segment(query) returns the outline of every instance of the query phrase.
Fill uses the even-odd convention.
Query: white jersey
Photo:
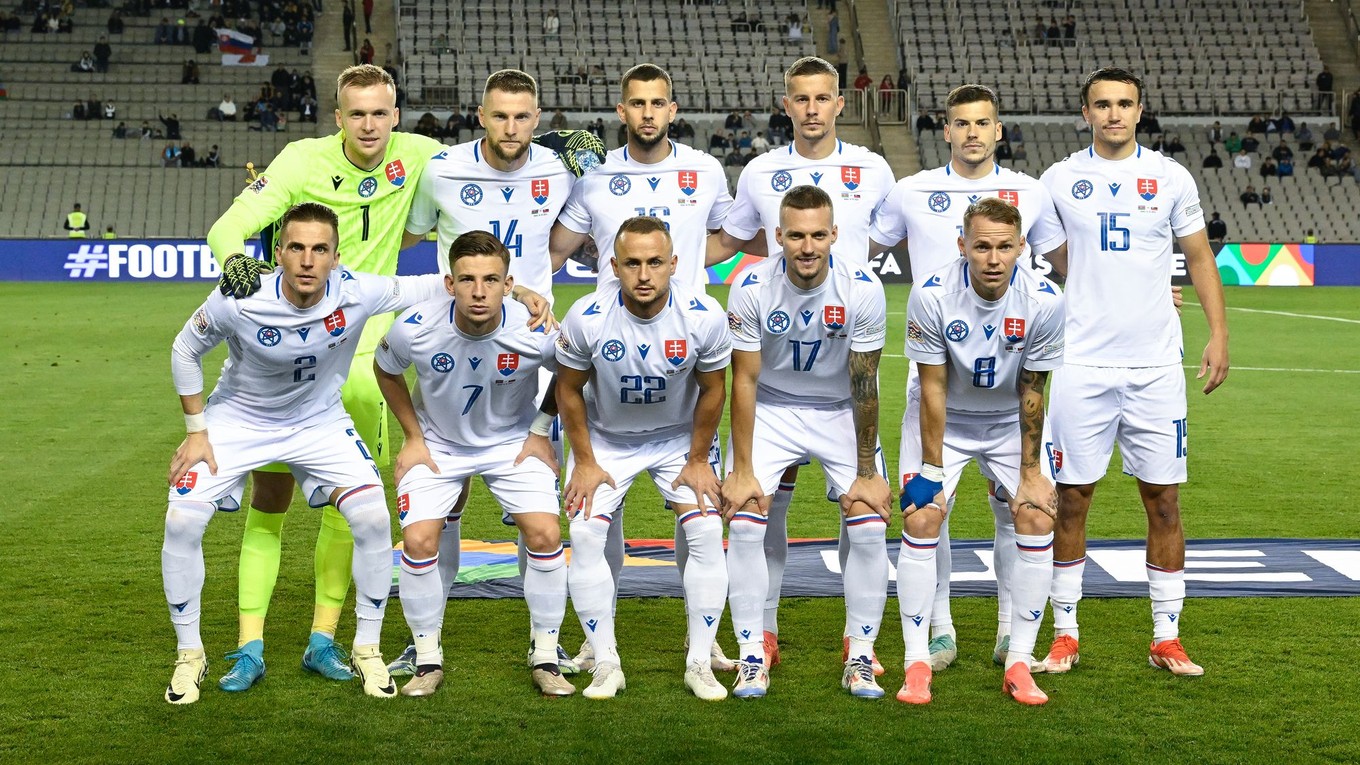
[[[715,157],[671,140],[671,154],[655,164],[642,164],[631,159],[626,146],[610,151],[605,162],[580,177],[558,220],[569,230],[592,236],[599,252],[598,285],[602,288],[618,283],[610,264],[615,236],[623,221],[636,216],[654,216],[665,222],[673,240],[673,252],[678,259],[677,270],[672,280],[688,286],[691,291],[703,292],[708,282],[705,266],[707,232],[720,226],[732,205],[723,168]]]
[[[957,240],[962,234],[963,215],[968,206],[984,198],[995,197],[1019,208],[1022,220],[1022,232],[1027,244],[1020,261],[1043,273],[1051,272],[1051,266],[1033,254],[1050,252],[1065,242],[1065,235],[1048,191],[1038,180],[995,164],[993,173],[976,180],[961,177],[948,164],[940,168],[922,171],[898,181],[889,194],[874,221],[871,232],[874,241],[887,246],[906,240],[913,277],[925,277],[960,258]]]
[[[437,259],[440,273],[449,273],[448,253],[453,240],[465,232],[477,230],[490,232],[505,244],[511,255],[509,273],[519,285],[551,298],[552,272],[548,244],[551,228],[577,180],[572,173],[565,169],[555,152],[536,145],[530,145],[524,166],[511,172],[501,172],[486,163],[481,138],[448,148],[431,159],[417,186],[405,230],[419,235],[438,227]]]
[[[416,383],[412,398],[425,440],[442,451],[486,449],[523,441],[535,414],[539,367],[556,370],[555,349],[557,334],[527,329],[528,310],[516,302],[503,303],[500,326],[484,336],[464,334],[455,324],[455,301],[447,296],[415,306],[401,315],[378,346],[374,360],[384,371],[397,376],[413,365],[416,370]]]
[[[1051,193],[1068,237],[1067,312],[1068,363],[1092,366],[1141,367],[1180,364],[1183,354],[1181,325],[1170,298],[1174,239],[1204,230],[1205,224],[1195,183],[1187,169],[1159,153],[1139,146],[1130,157],[1117,161],[1103,159],[1088,147],[1051,166],[1040,179]]]
[[[587,419],[591,432],[610,440],[631,443],[655,442],[692,432],[699,387],[693,372],[709,372],[727,367],[732,349],[721,306],[713,298],[672,282],[666,307],[656,316],[646,320],[636,317],[624,306],[618,286],[599,289],[576,302],[563,320],[557,351],[558,364],[573,369],[592,372],[587,392]]]
[[[1019,407],[1017,383],[1022,370],[1051,371],[1063,365],[1064,314],[1062,293],[1050,282],[1027,268],[1015,267],[1008,288],[1000,300],[986,301],[971,287],[967,261],[962,259],[930,274],[912,290],[909,298],[906,351],[909,358],[920,364],[948,366],[947,421],[986,423],[1016,419]]]
[[[215,291],[191,317],[175,340],[173,370],[176,389],[183,396],[203,391],[201,358],[223,341],[228,342],[229,352],[220,377],[206,406],[244,425],[265,427],[310,425],[343,412],[340,389],[347,377],[365,322],[374,315],[402,310],[444,292],[442,276],[385,277],[337,268],[330,274],[322,301],[307,309],[297,308],[282,295],[282,271],[263,277],[261,289],[247,299],[233,300]]]
[[[882,283],[867,267],[849,264],[847,259],[832,258],[829,274],[822,284],[806,292],[794,286],[787,277],[784,257],[770,258],[744,270],[730,292],[728,319],[734,350],[761,352],[757,400],[796,406],[827,407],[847,404],[851,397],[848,360],[850,352],[869,352],[882,349],[886,338],[886,305]]]
[[[822,189],[831,197],[838,234],[836,252],[855,266],[865,266],[868,260],[870,226],[881,204],[893,186],[895,178],[885,159],[864,147],[837,141],[836,150],[824,159],[808,159],[797,153],[793,144],[775,149],[757,157],[745,166],[739,178],[735,203],[722,228],[737,240],[748,241],[763,227],[770,256],[777,257],[783,250],[776,240],[775,230],[779,223],[780,205],[786,192],[799,185],[813,185]]]

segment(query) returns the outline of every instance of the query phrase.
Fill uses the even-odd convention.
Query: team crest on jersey
[[[484,196],[483,190],[478,184],[468,183],[463,186],[460,191],[460,199],[466,206],[476,206],[483,200]]]
[[[1026,320],[1022,318],[1005,317],[1003,324],[1003,333],[1007,341],[1013,343],[1025,339],[1026,324]]]
[[[841,177],[844,184],[848,190],[853,191],[859,187],[861,180],[861,170],[859,167],[841,166]]]
[[[837,305],[825,305],[823,311],[823,323],[828,330],[837,331],[843,329],[845,325],[845,307]]]
[[[542,205],[547,202],[549,195],[549,179],[533,179],[531,182],[531,195],[536,204]]]
[[[624,175],[615,175],[610,180],[609,185],[609,189],[612,194],[616,196],[623,196],[627,194],[631,191],[631,179]]]
[[[498,354],[497,365],[498,372],[503,376],[507,377],[512,375],[517,371],[520,361],[520,355],[516,353],[503,353]]]
[[[358,186],[358,193],[360,197],[365,198],[372,197],[376,192],[378,188],[378,184],[376,178],[371,176],[362,180]]]
[[[432,356],[430,363],[433,370],[442,374],[446,374],[452,371],[455,365],[453,357],[449,354],[445,352],[440,352]]]
[[[696,171],[680,171],[677,176],[678,184],[681,192],[688,196],[692,196],[697,191],[698,183],[698,176]]]
[[[277,345],[281,339],[281,333],[276,327],[266,326],[260,328],[257,333],[257,340],[263,345],[267,347],[272,347]]]
[[[946,328],[946,336],[950,341],[957,342],[961,342],[966,339],[970,331],[967,323],[962,320],[957,319],[950,322]]]
[[[1095,189],[1093,185],[1088,179],[1080,179],[1074,183],[1071,189],[1071,194],[1075,199],[1082,200],[1089,198]]]
[[[182,496],[187,494],[195,488],[197,481],[197,471],[188,471],[175,483],[175,489],[178,494]]]
[[[942,213],[948,210],[951,205],[951,200],[948,194],[943,192],[935,192],[930,195],[928,199],[928,206],[931,211],[937,213]]]
[[[771,184],[772,188],[775,192],[782,193],[786,192],[792,185],[793,181],[792,176],[789,172],[781,170],[775,173],[771,179]]]
[[[323,319],[323,325],[329,334],[334,337],[340,336],[344,331],[346,327],[346,319],[342,309],[338,309]]]
[[[780,335],[788,331],[791,325],[791,320],[789,314],[782,310],[775,310],[768,315],[766,324],[769,332],[776,335]]]
[[[623,359],[625,352],[625,345],[621,340],[615,339],[610,339],[603,344],[601,352],[603,357],[607,360],[613,362],[617,362]]]
[[[247,188],[249,190],[256,194],[260,194],[267,185],[269,180],[266,177],[262,176],[252,182]]]
[[[1017,207],[1019,206],[1019,193],[1015,190],[1000,190],[998,193],[998,198],[1004,202],[1012,206]]]
[[[687,357],[687,340],[683,339],[665,340],[663,347],[666,360],[673,365],[678,366],[684,363]]]
[[[1158,189],[1158,181],[1155,179],[1138,178],[1137,183],[1137,190],[1140,197],[1146,201],[1150,201],[1157,195]]]
[[[404,183],[406,179],[406,172],[400,159],[388,163],[385,167],[385,173],[387,178],[392,185],[400,188]]]
[[[404,520],[408,513],[410,508],[410,501],[408,492],[398,495],[398,510],[399,520]]]

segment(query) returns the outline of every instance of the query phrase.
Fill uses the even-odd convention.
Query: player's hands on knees
[[[614,479],[596,463],[583,463],[579,461],[574,466],[564,492],[565,510],[570,517],[579,511],[584,514],[584,519],[590,519],[593,509],[593,498],[597,489],[604,483],[616,489]]]
[[[409,470],[418,465],[425,465],[435,474],[439,474],[440,470],[431,455],[426,444],[423,440],[408,440],[404,442],[397,456],[394,466],[394,483],[399,485]]]
[[[1207,373],[1208,379],[1203,390],[1203,394],[1209,394],[1223,383],[1228,375],[1229,367],[1229,361],[1228,342],[1226,338],[1211,338],[1204,351],[1197,379],[1204,379]]]
[[[531,433],[526,438],[522,447],[513,464],[517,466],[530,458],[536,458],[545,464],[556,474],[559,468],[556,452],[549,437]]]
[[[261,289],[261,276],[273,272],[273,267],[269,264],[241,253],[237,253],[229,257],[223,265],[218,285],[219,289],[224,296],[239,299],[248,297]]]
[[[870,476],[857,476],[846,493],[838,499],[843,514],[850,515],[852,506],[856,503],[863,503],[888,522],[891,510],[892,492],[884,477],[876,473]]]
[[[944,483],[928,478],[920,473],[911,478],[903,489],[900,505],[904,515],[909,515],[919,509],[933,505],[942,512],[945,506],[945,500],[942,490]]]
[[[1172,285],[1171,289],[1171,293],[1173,305],[1179,316],[1183,313],[1182,309],[1184,302],[1183,291],[1183,287],[1179,285]]]
[[[515,299],[527,308],[531,316],[527,325],[532,331],[541,328],[546,332],[550,332],[557,327],[558,323],[552,312],[550,303],[542,296],[530,289],[516,285],[512,292]]]
[[[206,430],[188,433],[185,439],[177,449],[172,459],[168,475],[168,485],[174,487],[192,467],[201,462],[206,463],[211,474],[216,475],[218,468],[208,434]]]
[[[1010,500],[1013,517],[1022,508],[1029,508],[1036,509],[1056,520],[1058,499],[1056,489],[1049,479],[1040,472],[1036,471],[1029,473],[1022,471],[1020,484],[1016,496]]]
[[[702,515],[707,515],[709,511],[722,512],[723,500],[721,492],[721,485],[711,465],[704,459],[687,461],[672,485],[673,490],[684,486],[690,488],[694,493],[697,506]]]
[[[768,508],[761,500],[763,492],[759,483],[753,474],[748,472],[732,472],[722,481],[720,491],[722,502],[722,511],[724,518],[730,521],[734,514],[740,511],[755,512],[765,516],[768,512]]]

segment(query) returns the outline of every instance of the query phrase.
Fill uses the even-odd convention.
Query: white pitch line
[[[1272,310],[1247,308],[1234,306],[1227,306],[1228,310],[1264,314],[1276,315],[1294,318],[1301,318],[1323,320],[1353,324],[1360,324],[1360,320],[1330,316],[1306,314]],[[1199,306],[1200,304],[1192,302],[1186,302],[1185,305],[1190,306]]]
[[[1263,367],[1231,366],[1230,370],[1236,372],[1247,372],[1298,373],[1359,374],[1360,370],[1344,369],[1300,368],[1279,368]],[[881,358],[900,359],[907,358],[903,354],[883,353]],[[1185,370],[1199,370],[1197,365],[1182,365]]]

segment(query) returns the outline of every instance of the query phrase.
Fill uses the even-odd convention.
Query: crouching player
[[[372,316],[406,308],[439,294],[440,277],[383,277],[340,269],[338,218],[332,210],[312,202],[291,207],[281,220],[275,257],[282,270],[263,278],[259,292],[238,301],[214,292],[189,320],[174,342],[172,372],[189,433],[174,455],[169,472],[170,489],[162,557],[164,588],[178,642],[178,659],[165,699],[172,704],[196,702],[207,665],[200,634],[201,595],[205,573],[201,539],[216,510],[236,510],[249,472],[274,461],[286,464],[314,508],[333,503],[352,529],[357,624],[351,663],[369,696],[393,697],[397,693],[379,653],[379,638],[390,585],[391,553],[390,522],[379,472],[342,403],[340,394],[366,321]],[[202,357],[225,340],[230,351],[221,376],[205,410],[203,395]]]
[[[931,700],[929,633],[936,583],[936,552],[947,503],[968,463],[976,458],[983,474],[1004,487],[1011,500],[1018,555],[1011,582],[1013,604],[1003,689],[1020,703],[1038,705],[1048,700],[1030,676],[1030,663],[1052,577],[1052,548],[1056,498],[1054,487],[1042,468],[1040,448],[1044,416],[1044,390],[1049,373],[1062,364],[1064,311],[1061,295],[1051,283],[1015,262],[1024,247],[1019,210],[1001,200],[989,197],[970,206],[964,214],[963,236],[957,240],[965,258],[931,274],[912,290],[909,300],[906,352],[918,364],[921,386],[922,471],[907,483],[902,498],[904,528],[898,566],[899,600],[906,647],[905,681],[896,698],[906,703],[925,704]]]
[[[534,416],[539,367],[555,368],[556,333],[527,328],[528,310],[505,299],[514,285],[508,274],[510,253],[497,237],[481,230],[457,236],[448,253],[451,274],[443,276],[448,294],[412,308],[396,320],[376,351],[374,369],[380,390],[403,431],[405,440],[394,465],[403,542],[399,579],[401,603],[416,646],[416,672],[400,692],[406,696],[431,696],[443,681],[441,635],[448,591],[458,570],[461,498],[470,477],[480,475],[503,509],[513,518],[528,549],[523,587],[532,625],[532,682],[546,696],[570,696],[576,690],[558,671],[558,634],[566,606],[567,576],[559,526],[556,455],[547,433],[556,410],[552,395],[545,396],[542,415]],[[410,366],[416,370],[416,392],[413,398],[403,375]]]

